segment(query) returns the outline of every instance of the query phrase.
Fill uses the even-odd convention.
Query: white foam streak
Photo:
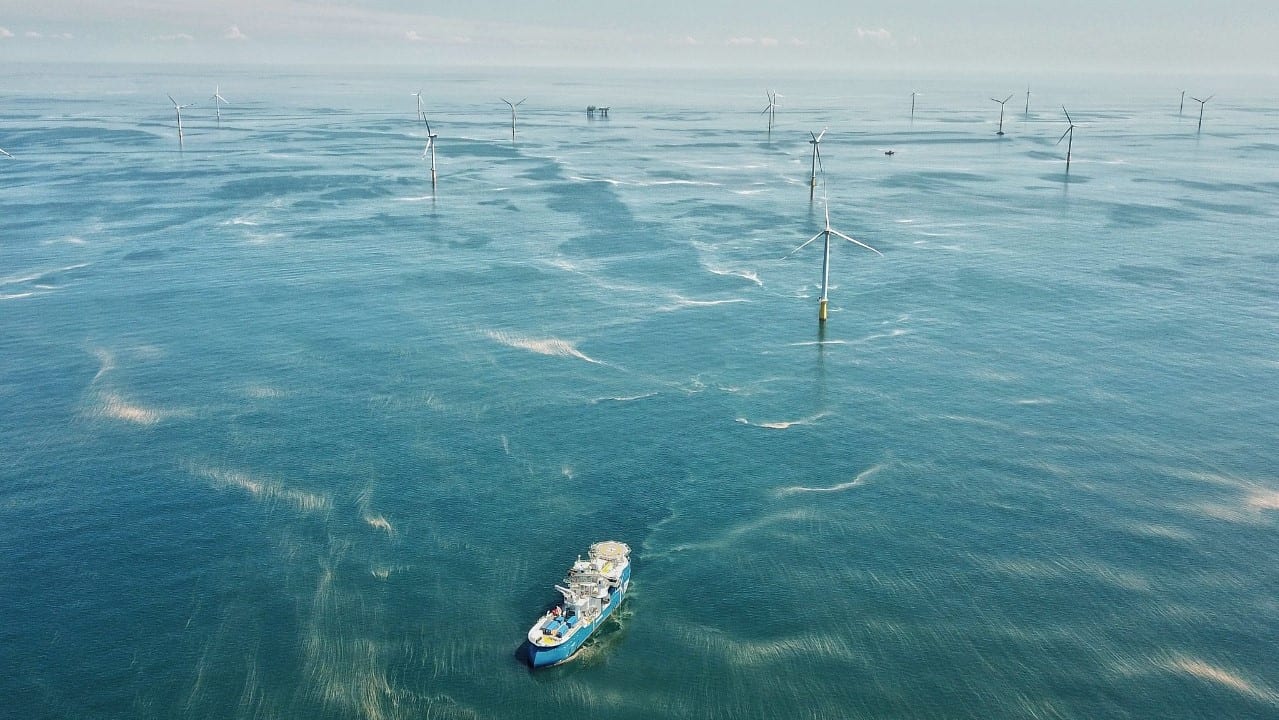
[[[619,396],[599,398],[591,400],[591,404],[598,404],[604,402],[631,402],[658,396],[657,391],[643,394],[631,396]]]
[[[779,421],[760,423],[755,423],[750,421],[746,418],[740,417],[735,420],[739,423],[758,428],[784,430],[796,426],[811,425],[830,414],[827,412],[822,412],[809,417],[791,421]]]
[[[499,331],[488,331],[487,336],[500,343],[513,348],[521,349],[543,355],[557,357],[571,357],[595,364],[604,364],[580,352],[572,343],[558,338],[530,338],[518,336]]]
[[[1279,705],[1279,693],[1265,686],[1246,679],[1237,673],[1208,663],[1200,659],[1178,655],[1169,659],[1167,665],[1169,669],[1227,688],[1241,694],[1272,705]]]
[[[719,305],[745,303],[750,301],[743,298],[734,298],[719,300],[697,300],[683,297],[675,294],[673,297],[674,304],[659,308],[659,312],[670,312],[686,308],[718,306]]]
[[[242,472],[218,468],[192,466],[189,471],[210,481],[215,487],[243,491],[254,500],[273,503],[282,502],[303,513],[326,512],[331,508],[331,500],[325,495],[287,487],[278,481],[256,477]]]
[[[706,269],[713,274],[717,275],[742,278],[751,282],[758,286],[762,287],[763,283],[756,272],[751,270],[739,270],[722,268],[705,265]]]
[[[166,416],[165,412],[158,409],[147,407],[127,401],[117,394],[110,392],[104,392],[99,395],[99,403],[92,414],[147,426],[156,424]]]
[[[817,487],[795,486],[784,488],[778,491],[778,495],[787,495],[799,493],[830,493],[844,491],[865,484],[866,480],[883,469],[884,464],[880,463],[872,466],[855,476],[852,480],[829,487]]]

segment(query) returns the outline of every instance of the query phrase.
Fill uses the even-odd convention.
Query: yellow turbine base
[[[827,300],[823,299],[820,301],[819,312],[819,321],[824,323],[827,319]]]

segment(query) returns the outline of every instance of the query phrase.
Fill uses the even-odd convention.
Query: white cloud
[[[779,44],[777,39],[773,38],[766,37],[762,38],[760,42],[762,46],[767,47],[775,47]]]
[[[165,42],[190,42],[194,40],[193,36],[187,33],[176,33],[167,35],[154,36],[150,39],[154,41]]]
[[[230,40],[247,40],[248,38],[238,27],[238,25],[231,25],[226,31],[223,38]]]
[[[24,37],[32,39],[39,39],[43,37],[41,33],[34,31],[28,31],[24,33]]]
[[[756,41],[754,38],[748,37],[737,37],[728,39],[727,44],[731,46],[751,46],[755,45]]]
[[[11,38],[15,35],[8,29],[4,27],[0,26],[0,38]]]
[[[857,32],[859,38],[867,38],[882,42],[892,42],[892,35],[890,31],[884,28],[866,29],[858,27]]]
[[[420,36],[416,30],[409,30],[404,35],[407,40],[413,42],[421,42],[426,39]]]

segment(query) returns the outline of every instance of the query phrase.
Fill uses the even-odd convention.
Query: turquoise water
[[[1279,713],[1279,298],[1279,142],[1275,87],[1218,78],[1199,134],[1196,102],[1177,114],[1178,83],[1106,77],[1033,82],[1030,114],[1015,94],[999,139],[994,96],[1021,90],[1026,78],[761,78],[518,71],[361,71],[24,67],[4,69],[1,110],[0,229],[0,690],[15,717],[651,718],[1272,717]],[[551,587],[589,543],[608,537],[633,546],[634,584],[619,613],[570,665],[533,674],[514,655],[528,627],[557,596]],[[819,329],[820,243],[781,259],[822,227],[822,201],[808,202],[809,132],[820,130],[832,226],[883,251],[881,258],[842,242],[832,249],[831,320]],[[439,188],[433,193],[412,93],[422,86],[438,146]],[[1077,122],[1069,175],[1064,165],[1062,102]],[[771,139],[765,134],[765,87],[783,93]],[[181,152],[166,92],[187,103]],[[524,97],[514,144],[503,98]],[[207,101],[216,82],[229,101],[219,126]],[[610,119],[587,120],[586,104],[611,105]],[[909,91],[924,92],[910,122]]]

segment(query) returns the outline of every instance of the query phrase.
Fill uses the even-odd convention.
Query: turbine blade
[[[1070,123],[1073,127],[1073,121],[1070,116],[1064,105],[1062,107],[1063,111],[1067,118],[1069,124]]]
[[[1062,135],[1059,139],[1054,145],[1059,145],[1061,141],[1065,139],[1067,135],[1072,133],[1074,127],[1072,124]]]
[[[1003,104],[1009,101],[1013,95],[1013,93],[1010,93],[1002,102],[1001,100],[1001,104]]]
[[[824,169],[820,153],[820,143],[814,145],[815,154],[818,165],[818,169],[824,174]]]
[[[826,231],[820,231],[811,238],[797,247],[781,259],[784,260],[798,252],[810,244],[823,235]]]
[[[828,128],[823,128],[823,129],[819,135],[815,138],[818,143],[819,143],[826,132]]]
[[[832,229],[829,232],[873,252],[882,257],[883,255],[881,252],[865,243],[864,243],[846,235],[836,230]]]
[[[179,107],[179,105],[176,100],[173,99],[171,95],[167,95],[167,96],[175,107]]]
[[[434,137],[431,133],[430,124],[429,126],[429,121],[426,121],[424,117],[424,122],[425,122],[428,133],[428,137]]]
[[[517,105],[517,106],[523,104],[527,99],[526,97],[522,99],[517,103],[514,104]]]

